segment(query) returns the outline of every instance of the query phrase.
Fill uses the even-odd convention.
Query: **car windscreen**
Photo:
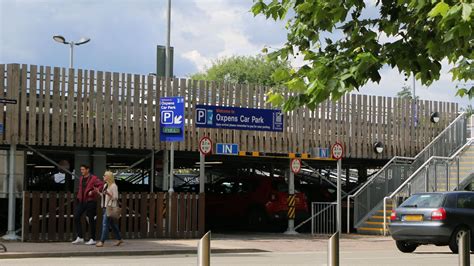
[[[441,194],[417,194],[419,195],[414,195],[412,196],[403,203],[400,207],[409,208],[436,208],[441,207],[444,199],[445,195]]]

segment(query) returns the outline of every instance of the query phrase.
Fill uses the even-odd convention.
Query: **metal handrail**
[[[399,160],[414,160],[414,158],[413,157],[409,157],[395,156],[387,163],[371,178],[353,194],[348,196],[347,197],[347,206],[350,206],[350,200],[360,194],[363,189],[372,183],[375,179],[376,178],[389,167],[391,166],[394,161]],[[348,208],[347,211],[347,233],[350,233],[350,208]]]
[[[458,117],[454,120],[442,131],[423,149],[414,157],[408,157],[396,156],[391,159],[379,172],[366,182],[367,183],[363,186],[351,196],[356,196],[370,183],[376,178],[378,177],[379,173],[380,173],[391,164],[394,160],[398,159],[411,160],[415,160],[436,141],[440,138],[442,134],[446,131],[455,123],[459,120],[465,115],[465,112],[462,112],[462,113],[458,115]]]
[[[358,190],[353,194],[347,197],[349,207],[350,203],[350,199],[355,197],[359,195],[362,191],[384,172],[387,168],[391,166],[395,160],[411,160],[412,162],[419,158],[426,151],[432,146],[455,124],[463,118],[464,118],[466,113],[462,112],[445,128],[427,145],[414,157],[406,157],[396,156],[391,159],[386,165],[371,178]],[[347,232],[350,232],[350,214],[348,208],[347,223]]]
[[[420,151],[414,158],[415,159],[416,159],[435,142],[449,129],[450,129],[452,125],[456,123],[457,121],[461,120],[461,118],[465,116],[466,112],[461,112],[455,120],[454,120],[443,130],[427,145],[426,144],[425,148]]]
[[[436,160],[441,160],[450,161],[456,158],[466,147],[471,146],[473,142],[474,144],[474,139],[469,139],[462,147],[451,156],[450,157],[434,156],[431,157],[421,166],[401,185],[393,192],[388,196],[384,197],[383,202],[383,207],[384,215],[386,212],[386,204],[387,200],[391,199],[403,189],[404,189],[406,185],[410,183],[423,169],[433,161]],[[385,236],[386,234],[386,219],[384,219],[384,225],[383,230]]]

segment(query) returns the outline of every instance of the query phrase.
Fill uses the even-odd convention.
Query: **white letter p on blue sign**
[[[206,109],[196,109],[196,124],[206,124]]]
[[[161,120],[162,120],[162,124],[173,124],[173,122],[174,112],[172,111],[163,111],[161,115],[162,115]]]

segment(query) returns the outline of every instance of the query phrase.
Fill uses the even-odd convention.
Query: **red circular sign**
[[[337,142],[331,147],[331,153],[333,158],[337,160],[341,159],[343,156],[343,147],[341,143]]]
[[[301,168],[301,160],[297,158],[295,158],[291,160],[291,168],[292,172],[296,174],[300,172]]]
[[[212,142],[210,138],[205,136],[206,137],[202,137],[199,142],[199,151],[204,155],[209,155],[212,151]]]

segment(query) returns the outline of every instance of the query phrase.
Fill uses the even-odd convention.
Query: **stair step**
[[[357,230],[358,233],[373,235],[383,235],[383,229],[381,228],[374,228],[361,227],[357,228]]]
[[[372,216],[371,217],[371,218],[378,219],[382,219],[383,221],[384,216],[376,215]],[[386,219],[390,219],[390,216],[385,216]]]
[[[384,223],[382,222],[374,222],[368,221],[366,222],[365,223],[365,224],[376,225],[382,225],[382,227]]]

